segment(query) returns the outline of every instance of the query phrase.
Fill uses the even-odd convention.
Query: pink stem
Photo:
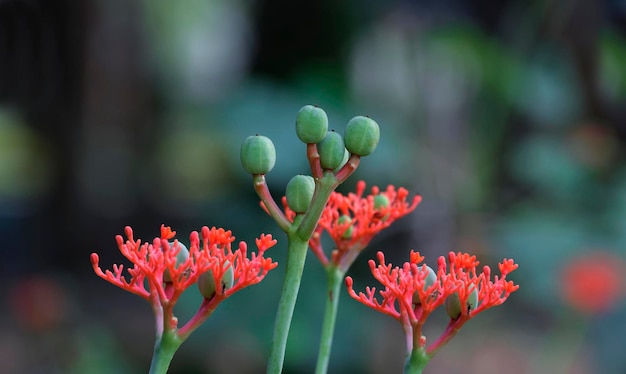
[[[265,207],[283,231],[288,232],[291,228],[291,224],[282,211],[278,206],[272,196],[268,188],[263,174],[258,174],[253,176],[254,186],[255,190],[262,201]]]
[[[323,171],[321,167],[319,159],[320,159],[319,153],[318,153],[316,144],[312,143],[307,145],[307,158],[308,158],[312,175],[316,179],[323,177]]]
[[[350,157],[346,163],[335,175],[336,179],[339,184],[344,182],[357,168],[360,162],[360,156],[351,153]]]
[[[206,320],[212,313],[223,298],[216,294],[213,298],[209,299],[204,298],[203,301],[195,315],[183,326],[178,330],[178,335],[183,341]]]
[[[468,319],[467,317],[462,316],[455,320],[451,320],[446,328],[442,334],[432,345],[427,348],[427,354],[432,358],[438,351],[440,349],[455,336]]]

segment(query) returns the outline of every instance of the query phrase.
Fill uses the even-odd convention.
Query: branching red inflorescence
[[[356,257],[380,231],[388,227],[397,220],[413,211],[421,201],[421,196],[418,195],[409,200],[409,191],[401,187],[397,189],[390,184],[383,192],[377,186],[372,187],[370,195],[364,196],[366,185],[365,181],[358,181],[356,192],[345,195],[337,192],[332,193],[309,243],[312,250],[324,266],[328,266],[329,260],[322,247],[321,236],[325,230],[335,243],[336,248],[332,252],[330,260],[345,271]],[[296,214],[286,205],[286,199],[282,198],[287,219],[293,222]],[[387,198],[388,204],[376,206],[375,199],[379,194]],[[349,220],[344,219],[349,216]],[[266,211],[268,210],[261,204]]]
[[[486,309],[502,304],[519,286],[505,278],[519,266],[512,260],[505,259],[498,265],[501,275],[491,278],[491,271],[488,266],[484,266],[481,273],[477,272],[478,262],[475,257],[465,253],[449,253],[447,258],[440,256],[436,273],[437,280],[431,285],[427,286],[426,279],[428,275],[427,266],[419,266],[425,258],[417,252],[411,251],[410,260],[401,267],[386,264],[383,252],[377,252],[378,265],[373,259],[368,262],[373,275],[385,288],[378,292],[380,300],[376,298],[376,288],[365,287],[367,291],[356,293],[353,288],[353,281],[351,277],[346,277],[346,284],[351,297],[372,308],[397,319],[402,325],[412,327],[406,332],[413,334],[412,339],[406,339],[425,349],[426,340],[422,335],[422,326],[430,314],[445,302],[448,297],[458,293],[460,305],[467,305],[470,294],[477,290],[478,302],[474,308],[462,308],[459,316],[451,319],[450,324],[439,339],[432,344],[425,352],[433,356],[439,348],[455,335],[459,328],[467,321]],[[407,347],[410,352],[412,347]]]
[[[226,289],[218,287],[212,301],[214,305],[241,289],[260,282],[270,270],[278,265],[270,258],[264,258],[265,251],[277,243],[270,235],[261,235],[256,241],[258,252],[247,256],[247,246],[245,242],[240,242],[238,248],[233,251],[231,245],[236,240],[229,229],[202,227],[201,232],[192,232],[190,236],[189,257],[183,262],[177,263],[177,256],[183,248],[176,239],[172,242],[168,241],[175,237],[176,232],[162,224],[160,237],[154,239],[151,244],[134,238],[133,231],[128,225],[125,229],[126,241],[119,234],[116,239],[120,252],[134,265],[126,270],[130,276],[130,281],[123,274],[123,265],[113,265],[113,271],[109,270],[103,271],[99,266],[99,256],[93,252],[91,256],[91,263],[97,275],[115,285],[144,298],[156,307],[171,308],[185,289],[197,282],[199,276],[206,272],[211,271],[218,285],[231,264],[234,275],[233,287]],[[163,276],[166,271],[170,274],[171,282],[164,282]]]

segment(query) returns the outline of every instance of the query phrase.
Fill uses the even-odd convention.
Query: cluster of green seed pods
[[[351,154],[359,156],[366,156],[372,153],[378,144],[380,135],[378,123],[368,117],[358,116],[353,118],[348,122],[343,136],[334,130],[328,131],[328,117],[324,110],[314,105],[305,105],[297,113],[295,124],[297,137],[304,143],[316,145],[319,158],[319,164],[322,169],[336,172],[348,162]],[[276,159],[276,153],[274,145],[268,137],[256,135],[245,139],[241,147],[240,155],[242,165],[247,172],[254,175],[261,175],[269,173],[275,165]],[[305,213],[310,203],[315,189],[315,183],[313,177],[302,175],[297,175],[290,180],[287,186],[286,195],[288,205],[295,213]]]
[[[307,104],[299,110],[296,121],[296,132],[301,141],[308,144],[317,144],[320,157],[320,162],[323,169],[336,169],[346,162],[350,153],[360,156],[366,156],[372,153],[377,146],[380,136],[379,126],[376,122],[368,117],[356,116],[348,122],[343,136],[332,130],[328,132],[328,119],[326,114],[321,108]]]
[[[306,105],[299,110],[296,119],[296,134],[301,141],[307,144],[317,144],[322,169],[335,169],[347,161],[350,153],[360,156],[366,156],[372,153],[379,142],[380,132],[378,124],[369,117],[359,116],[354,117],[348,122],[343,136],[332,130],[328,132],[328,117],[324,110],[316,106]],[[241,148],[241,163],[245,170],[252,174],[265,174],[272,170],[276,160],[276,154],[274,146],[271,140],[265,136],[255,135],[245,139]]]

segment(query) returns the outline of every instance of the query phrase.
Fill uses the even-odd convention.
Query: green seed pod
[[[326,135],[323,140],[319,143],[317,147],[320,158],[320,163],[323,169],[335,169],[340,165],[344,157],[345,149],[343,138],[340,134],[334,131],[329,131]]]
[[[390,203],[389,198],[385,195],[381,194],[374,196],[374,209],[379,209],[388,207]]]
[[[348,161],[350,156],[350,152],[346,149],[344,147],[344,155],[342,160],[339,166],[334,169],[334,172],[336,172],[340,170]]]
[[[461,314],[461,306],[459,297],[458,293],[454,293],[448,297],[445,301],[445,308],[448,315],[453,319],[457,319]],[[466,307],[468,311],[475,309],[478,303],[478,292],[475,287],[474,289],[468,297]]]
[[[178,242],[178,246],[181,248],[176,256],[176,267],[185,262],[189,257],[189,252],[185,245],[181,244],[183,243]],[[169,270],[166,269],[163,274],[163,281],[166,282],[172,282],[171,276]],[[170,248],[170,250],[177,250],[175,249],[174,248],[174,244],[172,241],[170,244],[169,242]]]
[[[351,239],[353,232],[354,228],[351,224],[342,235],[342,239],[347,239],[345,240]],[[348,223],[351,223],[352,221],[351,217],[347,215],[343,215],[338,218],[338,219],[337,223],[341,225]]]
[[[295,175],[288,183],[286,189],[286,197],[289,208],[297,213],[305,213],[312,199],[315,188],[315,184],[314,180],[311,176],[303,175]]]
[[[352,153],[361,156],[366,156],[372,153],[375,149],[379,141],[380,135],[379,125],[373,120],[368,117],[356,116],[349,121],[346,127],[344,136],[345,138],[345,147]]]
[[[323,140],[328,130],[328,118],[324,110],[316,106],[310,105],[306,105],[299,110],[296,119],[296,132],[299,139],[303,142],[309,144],[313,143],[314,144],[318,143]]]
[[[423,267],[424,266],[425,266],[428,271],[428,275],[426,277],[424,281],[424,287],[423,289],[425,290],[432,286],[437,280],[437,278],[436,274],[432,268],[427,265],[422,265],[423,266],[418,266],[418,270],[421,271]],[[413,295],[413,303],[417,305],[421,305],[421,301],[419,297],[419,293],[415,292]]]
[[[377,210],[388,207],[390,203],[389,198],[385,195],[381,194],[374,196],[374,209]],[[390,215],[390,213],[388,213],[380,220],[384,221],[388,219]],[[380,218],[380,215],[378,215],[378,218]]]
[[[200,293],[206,298],[211,299],[215,295],[216,291],[216,287],[214,279],[213,272],[210,270],[200,275],[197,282]],[[234,280],[234,274],[232,266],[227,262],[223,265],[228,267],[227,268],[222,278],[221,286],[223,291],[229,289],[233,286]]]
[[[271,171],[275,164],[276,160],[276,153],[275,148],[271,140],[264,136],[257,135],[246,138],[242,144],[240,153],[241,163],[245,170],[251,174],[265,174]]]

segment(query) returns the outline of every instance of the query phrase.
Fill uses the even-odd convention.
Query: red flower
[[[600,313],[609,309],[625,296],[625,276],[626,266],[621,258],[609,253],[598,252],[585,255],[570,261],[561,272],[561,295],[570,306],[586,314],[593,314]]]
[[[217,287],[213,298],[204,300],[197,313],[179,332],[180,337],[188,334],[207,318],[219,303],[241,289],[260,282],[270,270],[278,266],[271,259],[263,257],[265,251],[276,244],[271,235],[263,235],[255,241],[259,252],[247,257],[247,244],[240,241],[238,249],[232,251],[231,244],[236,240],[230,230],[202,227],[200,235],[195,231],[190,234],[189,256],[182,260],[178,256],[180,251],[187,251],[176,239],[171,244],[168,239],[173,239],[176,233],[162,224],[160,238],[156,238],[150,243],[134,239],[132,230],[128,225],[125,229],[126,241],[119,235],[115,237],[120,251],[134,266],[127,269],[130,281],[123,274],[124,265],[113,265],[113,271],[107,270],[103,272],[99,266],[99,256],[95,253],[91,253],[91,262],[94,270],[98,276],[121,288],[145,298],[153,307],[157,316],[162,315],[164,320],[157,319],[157,332],[162,334],[163,328],[176,330],[177,320],[173,315],[173,307],[184,290],[196,283],[201,274],[211,271],[215,279],[220,280],[231,265],[235,280],[230,288]],[[164,275],[167,271],[168,281],[164,281]]]
[[[328,266],[329,261],[322,247],[321,240],[321,235],[325,231],[329,234],[336,246],[331,255],[331,261],[345,272],[350,266],[358,254],[366,247],[376,234],[388,227],[398,219],[413,211],[421,201],[421,196],[414,196],[412,200],[408,200],[409,191],[401,187],[397,189],[390,184],[383,192],[377,186],[372,187],[370,195],[364,196],[366,185],[364,181],[358,181],[356,193],[346,195],[336,192],[332,193],[326,205],[316,228],[309,242],[309,246],[324,266]],[[283,202],[287,218],[292,222],[296,214],[289,209],[283,197]]]
[[[429,286],[426,280],[429,274],[427,266],[419,265],[425,259],[417,252],[411,251],[409,262],[405,262],[401,268],[386,264],[383,253],[377,252],[379,266],[371,259],[369,263],[373,276],[386,288],[378,292],[382,300],[376,299],[376,288],[367,287],[365,293],[361,292],[357,295],[353,288],[353,281],[351,277],[346,277],[346,284],[350,295],[362,303],[400,321],[406,334],[408,351],[411,352],[414,346],[425,350],[428,355],[433,356],[439,348],[450,340],[467,321],[486,309],[502,304],[512,292],[520,287],[512,282],[506,280],[507,275],[519,266],[512,261],[506,259],[498,265],[501,275],[491,278],[491,271],[488,266],[484,266],[481,273],[477,272],[478,262],[475,257],[465,253],[449,253],[447,260],[442,255],[438,260],[438,267],[436,271],[436,280]],[[437,341],[426,348],[426,338],[422,336],[422,327],[427,318],[435,309],[444,304],[449,297],[458,297],[460,305],[469,306],[461,308],[458,316],[451,319],[446,329]],[[471,309],[470,295],[476,291],[479,300]]]

